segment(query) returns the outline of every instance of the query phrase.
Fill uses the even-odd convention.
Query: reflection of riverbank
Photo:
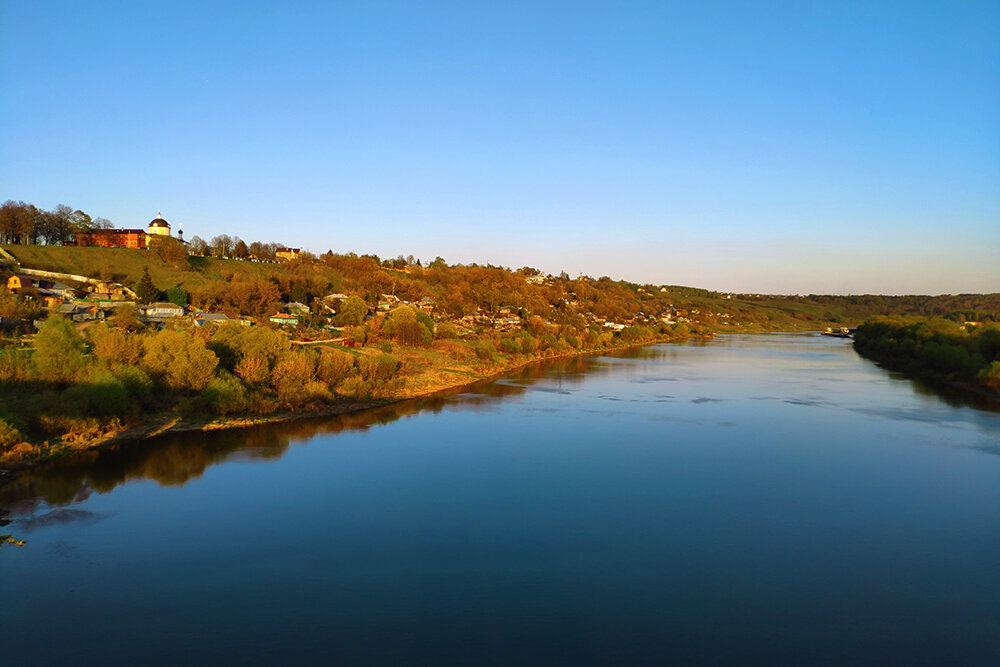
[[[51,507],[81,502],[93,493],[103,494],[131,481],[150,479],[164,486],[180,486],[202,475],[210,466],[232,460],[279,460],[293,443],[308,441],[319,435],[335,435],[344,431],[362,431],[426,411],[437,413],[446,410],[487,410],[499,398],[522,395],[540,380],[556,375],[564,385],[582,383],[585,376],[608,372],[596,356],[575,356],[534,362],[494,379],[483,380],[420,397],[324,417],[304,417],[300,415],[289,421],[275,421],[236,428],[205,431],[170,432],[146,440],[118,442],[94,449],[72,453],[62,458],[11,474],[7,482],[0,490],[0,507],[8,508],[14,517],[36,512],[42,500]],[[648,358],[662,353],[653,348],[633,348],[610,352],[606,355],[618,358]]]

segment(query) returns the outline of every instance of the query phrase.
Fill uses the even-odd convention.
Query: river
[[[28,543],[0,549],[0,635],[10,664],[277,664],[307,662],[355,664],[622,664],[917,665],[1000,664],[1000,414],[934,393],[856,356],[847,341],[805,334],[736,336],[535,365],[494,382],[361,414],[205,434],[180,434],[84,454],[18,476],[0,492],[8,532]]]

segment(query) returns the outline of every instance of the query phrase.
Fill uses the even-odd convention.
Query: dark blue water
[[[0,635],[11,664],[265,664],[307,662],[358,664],[470,664],[565,663],[1000,665],[1000,415],[934,395],[859,358],[844,341],[805,335],[720,337],[704,344],[654,346],[622,356],[572,360],[536,367],[473,390],[340,419],[287,424],[229,433],[185,435],[93,453],[17,478],[0,493],[11,533],[29,544],[0,550]]]

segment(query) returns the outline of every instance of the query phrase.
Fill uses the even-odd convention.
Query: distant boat
[[[848,338],[852,336],[854,332],[854,328],[843,327],[834,329],[832,328],[828,328],[821,332],[823,335],[842,338]]]

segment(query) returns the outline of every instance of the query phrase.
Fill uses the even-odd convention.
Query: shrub
[[[125,384],[107,369],[94,368],[85,382],[71,386],[62,394],[62,402],[73,413],[82,417],[93,416],[122,416],[135,413],[137,407],[133,401],[132,396]]]
[[[94,356],[107,365],[117,364],[132,365],[138,364],[142,357],[144,349],[141,336],[127,333],[123,330],[117,329],[103,331],[103,335],[95,336],[97,339],[93,349]]]
[[[252,385],[258,385],[263,383],[268,379],[270,372],[268,362],[260,357],[256,356],[246,356],[235,365],[234,371],[245,382]]]
[[[244,412],[249,406],[246,387],[235,377],[228,373],[224,372],[209,381],[202,393],[205,404],[214,414],[223,415]]]
[[[444,322],[436,326],[435,335],[436,339],[451,339],[458,338],[458,329],[452,322]]]
[[[351,354],[338,350],[323,350],[317,363],[317,369],[316,374],[321,380],[331,387],[335,387],[345,379],[354,367],[354,358]]]
[[[58,316],[50,316],[45,320],[34,341],[35,352],[32,361],[40,379],[53,382],[66,382],[74,379],[85,363],[83,339],[69,320]]]
[[[383,382],[390,380],[397,373],[401,366],[401,361],[396,357],[392,355],[383,353],[372,357],[363,357],[358,360],[358,366],[362,376],[365,380]]]
[[[502,338],[500,341],[500,351],[506,354],[515,354],[521,352],[521,346],[519,341],[513,338]]]

